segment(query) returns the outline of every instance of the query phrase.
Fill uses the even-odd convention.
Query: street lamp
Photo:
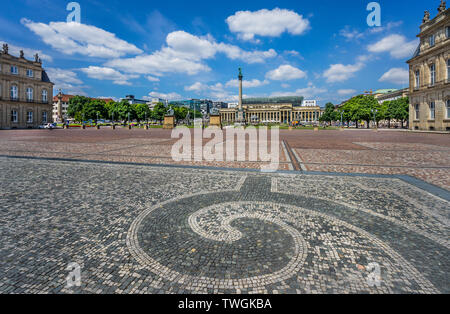
[[[374,116],[374,126],[376,126],[376,113],[379,111],[376,109],[372,109],[372,112]]]

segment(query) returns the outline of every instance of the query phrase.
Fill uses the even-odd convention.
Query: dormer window
[[[17,75],[18,73],[18,67],[16,66],[11,66],[11,71],[10,69],[11,73],[12,74]]]
[[[429,46],[432,47],[435,45],[435,36],[433,33],[429,38]]]
[[[33,78],[31,77],[35,77],[34,76],[33,70],[29,69],[27,69],[27,73],[26,71],[28,77]]]
[[[446,38],[450,38],[450,26],[447,26],[446,29]]]

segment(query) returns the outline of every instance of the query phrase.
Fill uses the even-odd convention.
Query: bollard
[[[132,126],[130,125],[128,125],[128,129],[131,130],[132,128]]]
[[[100,130],[100,125],[96,125],[96,129],[99,130]]]
[[[149,130],[149,125],[146,125],[145,128],[145,130]]]
[[[115,130],[116,128],[115,124],[112,125],[112,130]]]

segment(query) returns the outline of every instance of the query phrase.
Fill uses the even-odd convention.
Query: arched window
[[[42,90],[42,100],[43,102],[47,102],[48,100],[48,93],[46,89]]]
[[[26,92],[27,94],[27,101],[32,101],[33,99],[33,88],[28,87]]]
[[[18,98],[18,87],[16,85],[12,85],[10,89],[10,98],[13,100],[17,100]]]

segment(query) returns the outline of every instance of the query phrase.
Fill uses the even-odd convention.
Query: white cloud
[[[182,98],[181,95],[178,94],[174,92],[170,93],[162,93],[153,91],[149,93],[149,96],[143,96],[144,100],[149,100],[152,98],[159,98],[169,100],[178,100]]]
[[[347,41],[350,41],[361,38],[365,35],[364,34],[356,30],[352,30],[347,26],[339,32],[341,36],[345,37]]]
[[[380,79],[378,80],[381,82],[388,82],[400,85],[404,85],[408,83],[409,79],[409,71],[403,68],[393,68],[388,71],[388,72],[384,73]]]
[[[151,82],[159,82],[160,80],[159,78],[151,76],[147,76],[146,78]]]
[[[83,55],[91,57],[112,58],[116,58],[124,56],[127,54],[138,54],[143,52],[134,45],[128,43],[116,37],[116,35],[94,26],[73,22],[69,23],[63,22],[37,23],[26,19],[22,19],[22,24],[39,36],[48,45],[62,53],[72,55],[77,53]]]
[[[395,35],[390,35],[373,44],[372,44],[367,47],[368,51],[376,53],[389,52],[393,58],[400,59],[408,57],[412,57],[413,54],[417,47],[419,43],[418,39],[410,41],[407,41],[406,37],[401,35],[393,34]]]
[[[317,97],[317,95],[327,92],[327,89],[323,88],[319,88],[314,85],[311,83],[310,82],[306,88],[298,89],[296,91],[297,94],[308,98]]]
[[[138,75],[129,75],[123,74],[111,68],[94,66],[90,66],[86,68],[79,69],[83,72],[89,77],[94,79],[103,80],[108,80],[113,81],[114,84],[121,85],[132,85],[128,80],[133,79],[138,77]]]
[[[0,44],[1,46],[4,44],[8,44],[9,50],[9,54],[16,56],[19,56],[21,50],[24,51],[25,57],[26,59],[30,60],[34,60],[34,56],[37,52],[39,54],[39,58],[43,59],[42,60],[51,62],[54,59],[50,56],[45,54],[40,50],[38,50],[30,48],[22,47],[10,44],[8,42],[0,40]]]
[[[269,81],[267,80],[261,81],[257,79],[255,79],[248,81],[249,80],[244,80],[243,83],[243,88],[254,88],[262,86],[269,84]],[[236,79],[232,79],[225,84],[227,88],[228,87],[232,87],[236,88],[239,87],[239,81]]]
[[[340,96],[342,96],[354,94],[357,92],[355,89],[341,89],[337,91]]]
[[[216,92],[221,92],[225,89],[223,89],[223,85],[220,83],[218,83],[214,85],[210,85],[204,84],[200,82],[197,82],[190,86],[186,86],[184,89],[187,91],[193,91],[198,93],[201,92],[215,91]]]
[[[77,73],[73,71],[69,70],[65,70],[58,68],[47,68],[46,71],[51,81],[57,85],[64,83],[68,84],[72,84],[79,85],[84,83],[77,77]]]
[[[231,16],[226,19],[228,25],[231,32],[238,33],[238,35],[241,39],[250,41],[255,40],[255,35],[270,37],[279,37],[282,33],[287,32],[293,35],[301,35],[309,29],[310,25],[309,20],[293,11],[284,9],[276,8],[272,10],[263,9],[255,12],[247,11],[240,11]]]
[[[351,65],[336,64],[330,65],[329,69],[325,71],[323,75],[327,80],[328,83],[340,82],[345,81],[354,76],[357,71],[361,70],[364,66],[363,62],[358,62],[357,64]]]
[[[268,79],[275,80],[284,80],[282,81],[292,80],[304,78],[307,76],[305,72],[297,68],[290,65],[282,65],[276,69],[271,71],[266,74],[266,78]]]
[[[295,96],[293,95],[302,96],[308,98],[317,98],[318,95],[327,92],[327,89],[323,88],[319,88],[314,85],[314,84],[310,82],[306,88],[297,89],[295,92],[275,92],[271,94],[272,97],[283,96]]]
[[[212,58],[218,53],[223,53],[229,58],[233,60],[238,59],[248,63],[260,63],[277,55],[273,49],[266,51],[245,51],[236,46],[222,43],[217,43],[211,36],[201,37],[195,36],[183,31],[177,31],[168,34],[166,41],[168,45],[150,55],[141,55],[134,58],[118,59],[112,60],[106,63],[107,66],[117,68],[126,72],[145,74],[151,74],[157,76],[161,76],[167,73],[185,73],[189,75],[193,75],[211,70],[203,61]]]

